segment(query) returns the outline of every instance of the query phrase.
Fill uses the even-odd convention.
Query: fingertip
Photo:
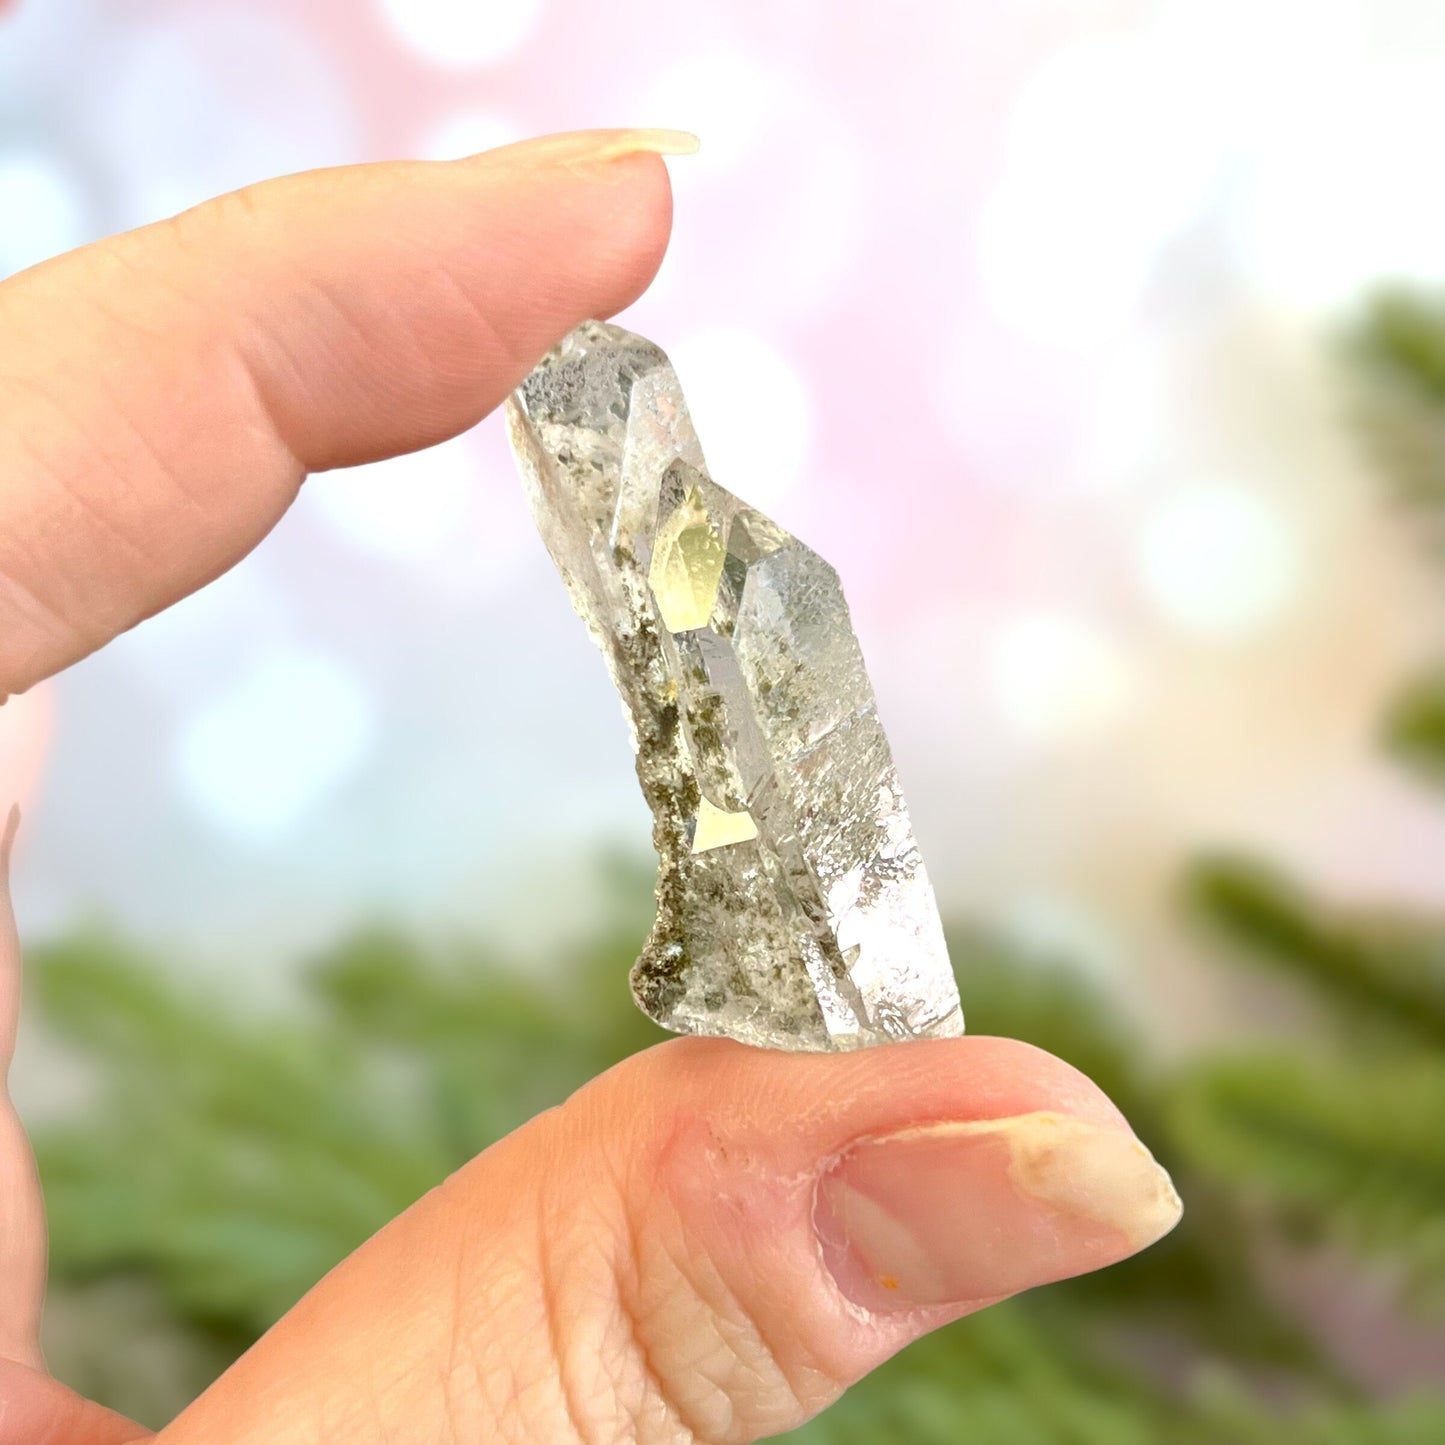
[[[555,179],[582,204],[561,228],[538,209],[536,233],[527,239],[529,255],[557,259],[557,279],[585,302],[581,319],[606,317],[624,308],[642,294],[658,271],[670,240],[673,216],[673,191],[665,155],[684,155],[697,148],[696,138],[682,132],[646,129],[611,129],[560,133],[522,141],[448,164],[472,175],[493,196],[492,204],[535,187],[542,176]],[[509,181],[497,191],[498,177]]]
[[[673,194],[668,166],[656,152],[636,151],[613,157],[544,165],[540,175],[554,177],[566,211],[549,217],[535,210],[536,222],[519,241],[536,261],[537,285],[531,308],[506,319],[525,333],[517,339],[528,369],[537,356],[580,320],[606,318],[626,308],[646,291],[660,268],[670,241],[673,217]],[[517,184],[538,187],[539,167],[528,167],[519,173]]]
[[[635,301],[651,284],[663,261],[671,236],[674,203],[670,172],[659,153],[636,152],[611,162],[626,189],[627,203],[617,209],[615,293],[604,302],[604,316],[610,316]]]
[[[582,320],[612,315],[640,297],[658,271],[671,234],[672,194],[666,166],[658,154],[643,150],[613,154],[570,135],[525,143],[439,166],[421,162],[335,174],[329,202],[312,191],[260,189],[256,204],[286,236],[276,273],[266,286],[250,351],[253,368],[263,377],[273,422],[308,472],[347,466],[438,442],[472,424],[517,385],[542,353]],[[287,287],[300,256],[314,280],[302,293]],[[387,246],[366,239],[389,226]]]

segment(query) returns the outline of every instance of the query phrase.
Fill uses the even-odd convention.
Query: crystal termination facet
[[[508,403],[508,425],[538,527],[576,607],[602,650],[625,707],[659,861],[656,922],[631,976],[634,995],[647,1015],[676,1032],[730,1036],[750,1044],[797,1050],[845,1049],[906,1038],[960,1034],[964,1025],[934,896],[918,851],[837,575],[824,560],[710,479],[672,367],[657,346],[616,326],[588,321],[541,361]]]

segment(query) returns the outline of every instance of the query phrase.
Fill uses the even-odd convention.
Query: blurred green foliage
[[[1396,911],[1333,908],[1261,865],[1238,859],[1211,859],[1194,867],[1187,882],[1189,901],[1202,919],[1252,961],[1291,981],[1312,1013],[1313,1026],[1260,1048],[1197,1062],[1191,1086],[1176,1102],[1175,1132],[1199,1168],[1213,1179],[1244,1181],[1284,1227],[1300,1238],[1334,1240],[1394,1264],[1412,1301],[1432,1307],[1445,1300],[1445,922]]]
[[[1307,986],[1309,998],[1323,1007],[1316,1015],[1322,1023],[1346,1025],[1350,1042],[1359,1043],[1368,1024],[1387,1030],[1391,1042],[1427,1050],[1445,1048],[1445,921],[1424,918],[1398,910],[1335,909],[1322,902],[1272,868],[1243,858],[1219,856],[1198,861],[1186,875],[1186,899],[1195,911],[1229,939],[1244,946],[1243,956]]]
[[[55,1280],[71,1317],[95,1313],[94,1328],[69,1331],[54,1364],[77,1386],[158,1424],[362,1239],[477,1151],[628,1053],[662,1037],[632,1006],[623,983],[642,917],[541,980],[484,949],[427,950],[391,932],[362,933],[310,967],[299,1003],[278,1013],[222,1000],[95,932],[35,951],[32,993],[50,1026],[93,1070],[93,1099],[74,1121],[42,1131],[37,1141],[52,1217]],[[1026,1036],[1098,1077],[1172,1167],[1192,1208],[1178,1233],[1135,1262],[989,1310],[910,1350],[795,1437],[804,1442],[1025,1442],[1445,1439],[1445,1402],[1424,1400],[1384,1407],[1364,1404],[1258,1284],[1247,1220],[1210,1148],[1202,1172],[1186,1143],[1198,1122],[1197,1089],[1220,1087],[1215,1074],[1164,1073],[1111,999],[1061,964],[1018,956],[975,931],[952,939],[976,1030]],[[123,1352],[143,1351],[148,1332],[169,1370],[161,1380]]]
[[[1437,540],[1445,539],[1445,293],[1393,287],[1382,291],[1369,300],[1344,334],[1343,351],[1348,389],[1355,421],[1378,462],[1384,480],[1401,502],[1424,517]]]
[[[1384,730],[1384,741],[1388,749],[1436,786],[1445,786],[1445,664],[1407,685],[1386,715]]]

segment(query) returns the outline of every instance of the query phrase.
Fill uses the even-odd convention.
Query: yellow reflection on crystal
[[[673,633],[707,627],[716,600],[726,553],[697,489],[693,488],[660,528],[655,543],[648,581],[666,628]]]
[[[702,796],[699,803],[691,852],[695,854],[719,847],[751,840],[758,836],[758,829],[750,813],[746,810],[734,813],[719,809]]]

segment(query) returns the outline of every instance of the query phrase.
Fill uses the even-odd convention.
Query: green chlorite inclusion
[[[632,973],[632,991],[644,1011],[666,1028],[795,1050],[845,1049],[894,1040],[962,1033],[962,1013],[938,915],[837,575],[820,557],[710,478],[672,366],[656,345],[613,325],[588,321],[543,359],[508,402],[508,425],[539,529],[579,613],[605,656],[627,716],[659,861],[656,922]]]

